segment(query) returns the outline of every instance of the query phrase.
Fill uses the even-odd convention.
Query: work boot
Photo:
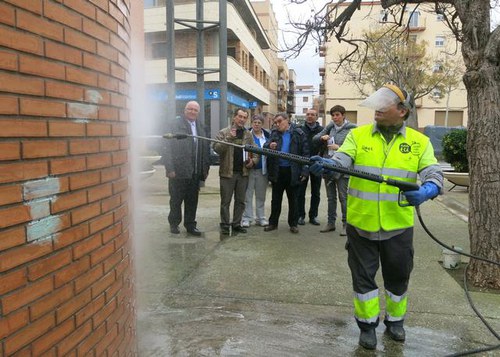
[[[388,325],[385,331],[386,333],[392,340],[401,342],[405,341],[405,331],[403,327],[404,326],[394,325]]]
[[[299,225],[305,225],[305,221],[304,217],[299,217],[298,222]]]
[[[363,347],[367,349],[372,350],[376,349],[377,341],[375,328],[371,328],[373,329],[362,330],[360,331],[360,335],[358,344]]]

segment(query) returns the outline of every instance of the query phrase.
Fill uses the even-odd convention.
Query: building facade
[[[236,107],[245,107],[250,113],[275,112],[277,107],[278,61],[271,45],[269,33],[277,37],[277,26],[269,3],[265,2],[256,7],[263,18],[262,23],[250,1],[227,1],[227,50],[228,110],[226,114],[228,124]],[[148,98],[158,106],[155,116],[159,121],[165,120],[163,113],[173,108],[165,108],[166,98],[166,50],[165,1],[145,1],[144,21],[145,25],[146,67],[145,79],[147,84]],[[210,73],[205,75],[205,123],[213,136],[220,130],[219,111],[220,98],[219,73]],[[196,67],[196,32],[176,23],[175,46],[176,67]],[[196,74],[176,71],[176,112],[180,114],[187,100],[196,100]],[[206,68],[219,69],[219,41],[218,28],[205,31],[204,63]],[[194,0],[189,1],[175,1],[175,18],[195,19],[196,5]],[[218,22],[219,13],[219,1],[204,1],[204,21]],[[264,29],[263,22],[268,30]]]
[[[339,55],[348,51],[348,47],[344,42],[340,43],[335,39],[331,39],[319,48],[320,56],[324,56],[326,65],[318,70],[323,79],[320,88],[320,92],[324,92],[326,113],[334,105],[343,105],[347,111],[347,116],[351,122],[362,124],[370,123],[373,119],[373,112],[369,109],[360,107],[359,103],[364,99],[354,84],[349,83],[346,79],[346,74],[342,70],[333,74],[334,63],[339,61]],[[408,28],[410,39],[420,42],[425,41],[427,55],[437,59],[442,57],[443,53],[456,51],[460,54],[460,49],[455,49],[456,41],[450,30],[446,26],[441,16],[435,13],[430,5],[420,4],[416,10],[414,5],[408,6],[403,16],[403,22]],[[448,93],[439,93],[435,92],[416,100],[419,129],[421,130],[428,125],[451,126],[467,126],[467,101],[465,88],[461,80],[459,86]],[[376,30],[389,25],[390,18],[387,10],[382,9],[379,1],[362,2],[359,10],[355,12],[348,25],[350,35],[354,38],[360,38],[363,32]],[[429,73],[433,73],[439,65],[439,61],[429,64]],[[337,12],[343,11],[346,4],[341,4]],[[461,56],[456,54],[455,58],[461,60]]]

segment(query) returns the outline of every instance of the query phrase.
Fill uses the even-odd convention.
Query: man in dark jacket
[[[301,182],[298,193],[298,204],[299,216],[298,225],[305,225],[306,212],[305,208],[306,204],[306,192],[309,179],[311,182],[311,197],[308,215],[310,223],[314,225],[321,225],[317,218],[320,199],[321,177],[313,175]],[[304,124],[300,127],[306,135],[310,153],[310,156],[318,155],[320,146],[313,142],[313,137],[317,134],[322,131],[323,127],[317,122],[317,113],[315,109],[308,109],[306,113],[306,119]]]
[[[182,214],[181,207],[184,202],[184,226],[189,234],[195,236],[201,236],[202,232],[197,229],[196,215],[200,185],[200,181],[205,181],[208,175],[210,165],[209,160],[209,141],[188,138],[179,140],[166,140],[165,149],[162,161],[165,166],[166,174],[169,182],[170,210],[168,218],[171,233],[180,234],[179,225],[182,220]],[[191,101],[186,104],[183,116],[175,118],[168,126],[168,132],[201,136],[207,136],[204,126],[197,120],[200,109],[199,103]]]
[[[298,217],[297,194],[300,184],[309,175],[307,166],[303,166],[295,162],[280,158],[267,156],[268,179],[272,184],[272,190],[271,213],[269,220],[269,225],[264,228],[265,231],[272,231],[277,229],[282,203],[283,194],[286,190],[288,201],[288,222],[291,233],[298,233]],[[274,122],[276,127],[271,133],[269,140],[264,145],[265,148],[298,155],[309,157],[309,150],[306,136],[303,130],[291,124],[286,113],[278,113],[275,118]]]

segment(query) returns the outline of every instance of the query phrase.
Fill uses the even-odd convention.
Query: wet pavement
[[[384,324],[377,329],[378,341],[377,351],[368,351],[358,347],[358,330],[352,317],[352,300],[351,281],[344,248],[345,237],[340,237],[338,232],[319,233],[321,227],[308,224],[299,227],[300,234],[291,234],[286,223],[287,208],[284,203],[279,230],[265,233],[262,227],[251,226],[246,234],[238,234],[222,241],[219,232],[219,199],[217,166],[212,166],[208,181],[201,192],[198,213],[198,227],[206,233],[202,238],[188,237],[182,227],[179,235],[170,234],[167,221],[168,207],[167,183],[161,166],[154,175],[140,183],[141,192],[136,204],[136,251],[138,314],[138,335],[140,356],[426,356],[442,356],[498,343],[473,312],[465,297],[460,275],[465,264],[455,271],[442,268],[442,249],[428,237],[417,222],[415,233],[415,266],[409,288],[409,311],[406,321],[407,339],[404,344],[394,342],[384,336]],[[457,187],[440,198],[422,205],[422,216],[429,229],[449,245],[459,246],[468,251],[468,236],[467,219],[468,199],[466,189]],[[496,331],[500,331],[500,293],[473,291],[471,295],[478,309]],[[319,220],[324,224],[326,220],[326,198],[321,203]],[[270,192],[269,188],[266,214],[270,212]],[[498,351],[484,355],[500,355]],[[327,197],[322,186],[322,198]]]

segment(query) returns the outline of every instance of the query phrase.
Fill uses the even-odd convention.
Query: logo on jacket
[[[399,151],[404,154],[406,154],[411,153],[411,149],[412,149],[410,145],[406,143],[401,143],[399,146]]]
[[[363,145],[362,146],[362,150],[366,152],[370,152],[373,151],[373,148],[369,146]]]

